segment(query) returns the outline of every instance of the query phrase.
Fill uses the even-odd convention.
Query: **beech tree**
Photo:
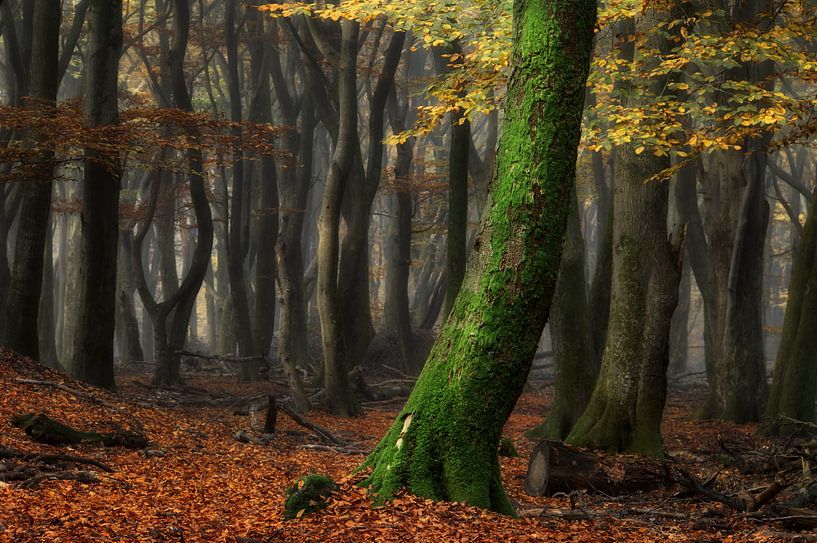
[[[558,2],[517,0],[514,4],[515,27],[511,78],[509,83],[505,123],[498,154],[497,173],[490,192],[490,211],[482,221],[459,297],[404,408],[365,464],[373,470],[366,481],[380,497],[389,497],[402,488],[433,499],[461,501],[513,515],[515,510],[506,496],[500,479],[497,448],[501,431],[523,387],[542,330],[546,322],[556,280],[574,178],[586,80],[591,55],[596,6],[593,0],[569,0]]]
[[[86,151],[84,165],[82,227],[81,286],[79,292],[76,335],[71,370],[73,374],[93,384],[109,388],[114,388],[113,361],[114,330],[116,306],[116,278],[119,224],[119,199],[122,168],[119,158],[93,149]],[[92,0],[89,7],[88,20],[90,36],[85,78],[85,120],[89,127],[116,125],[119,121],[118,90],[119,63],[122,46],[122,0]]]

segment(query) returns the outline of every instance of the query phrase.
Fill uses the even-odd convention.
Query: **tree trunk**
[[[392,89],[396,70],[398,66],[405,39],[405,32],[394,32],[384,54],[384,63],[369,101],[368,138],[368,154],[365,173],[356,159],[346,191],[344,206],[348,207],[347,232],[341,247],[341,257],[338,280],[340,298],[342,302],[341,313],[344,323],[341,329],[347,350],[346,355],[353,366],[359,364],[365,355],[374,333],[371,315],[369,249],[369,231],[372,203],[380,183],[383,159],[383,140],[385,132],[385,110],[388,96]],[[355,150],[359,153],[359,145],[355,142]]]
[[[677,304],[680,275],[681,232],[667,231],[668,183],[646,183],[653,176],[669,168],[671,164],[668,156],[659,157],[649,150],[637,153],[634,145],[617,148],[613,197],[613,272],[609,325],[599,378],[588,407],[565,441],[574,445],[612,451],[632,451],[658,456],[663,455],[660,428],[666,395],[666,374],[668,362],[671,318]],[[653,46],[665,51],[670,47],[668,39],[657,39]],[[668,81],[664,79],[652,82],[653,89],[660,92]],[[656,23],[651,17],[643,17],[641,24]],[[637,97],[640,93],[633,91],[628,96]]]
[[[33,178],[24,180],[22,186],[22,200],[15,244],[15,253],[9,286],[4,299],[0,339],[4,345],[24,355],[39,359],[38,317],[42,284],[46,239],[49,234],[54,154],[53,149],[42,149],[37,155],[37,160],[40,164],[33,173]],[[59,31],[61,20],[61,4],[55,0],[35,0],[34,5],[33,42],[30,63],[30,97],[38,101],[25,106],[47,110],[55,107],[59,82],[57,75],[57,65],[59,53]],[[5,20],[6,24],[14,25],[13,21]]]
[[[458,109],[450,112],[450,138],[448,172],[448,217],[446,267],[446,295],[442,310],[443,319],[448,318],[462,284],[465,273],[467,254],[468,196],[468,161],[471,138],[470,120]],[[462,55],[462,50],[458,42],[447,51],[453,55]],[[442,63],[448,64],[448,59],[442,59]]]
[[[253,356],[258,354],[254,339],[244,266],[249,241],[245,236],[245,204],[247,195],[244,159],[240,141],[242,132],[240,127],[233,129],[233,135],[237,140],[232,149],[232,190],[230,203],[229,228],[227,239],[228,270],[236,335],[241,356]],[[238,38],[235,19],[237,6],[236,0],[226,0],[225,5],[225,41],[227,52],[227,78],[230,107],[230,118],[235,123],[240,123],[243,118],[239,74]],[[259,379],[259,362],[241,364],[240,377],[242,381],[255,381]]]
[[[816,190],[809,205],[806,223],[801,236],[797,257],[793,265],[779,350],[777,355],[773,380],[766,408],[769,429],[777,433],[788,433],[793,429],[791,422],[780,418],[785,417],[801,421],[815,422],[815,395],[817,391],[817,364],[813,361],[817,347],[817,192]]]
[[[412,349],[412,332],[409,306],[408,287],[411,262],[411,242],[412,204],[411,185],[409,176],[414,147],[414,137],[405,142],[397,145],[397,159],[394,167],[395,193],[392,197],[395,217],[389,221],[386,243],[388,250],[384,251],[388,258],[385,268],[384,322],[386,334],[395,339],[398,346],[403,371],[409,374],[418,374],[420,369]],[[389,99],[389,114],[392,131],[396,134],[405,131],[406,127],[400,113],[396,95],[394,86]]]
[[[268,156],[260,156],[258,170],[260,176],[260,204],[256,221],[257,252],[255,278],[255,301],[253,311],[253,321],[254,341],[257,352],[266,358],[269,354],[275,328],[276,284],[276,255],[275,251],[279,230],[279,209],[278,184],[275,160]],[[265,18],[258,10],[251,8],[246,11],[250,43],[251,85],[254,90],[249,109],[249,119],[256,123],[272,123],[271,108],[272,102],[267,54],[276,54],[265,46],[264,40],[267,35],[264,24]]]
[[[428,498],[463,502],[514,515],[514,510],[501,485],[497,449],[501,431],[523,387],[545,323],[554,289],[573,184],[584,97],[584,88],[591,52],[596,5],[593,1],[570,0],[557,4],[540,0],[516,1],[514,5],[515,25],[513,68],[508,90],[508,103],[488,215],[484,216],[459,297],[400,416],[365,463],[373,469],[367,481],[381,498],[388,498],[401,488]],[[541,39],[546,33],[554,39]]]
[[[555,394],[546,419],[542,425],[527,433],[531,436],[559,440],[566,437],[584,411],[590,399],[598,372],[593,346],[590,312],[587,301],[585,273],[584,247],[579,214],[579,206],[574,192],[571,202],[562,257],[551,309],[550,326],[554,359],[557,373]]]
[[[97,386],[114,388],[113,362],[116,304],[116,285],[121,167],[118,157],[108,156],[97,150],[90,149],[85,152],[83,194],[83,211],[81,217],[82,273],[77,331],[73,356],[72,373],[77,377]],[[89,41],[86,65],[84,102],[86,124],[92,127],[118,124],[118,70],[123,38],[122,31],[122,0],[92,0],[88,12]]]
[[[348,379],[349,364],[341,325],[341,301],[338,291],[339,226],[341,210],[341,202],[347,182],[352,170],[357,146],[357,89],[356,80],[358,24],[351,21],[343,21],[339,72],[338,76],[340,124],[335,148],[327,175],[318,227],[319,241],[317,256],[318,277],[317,282],[318,309],[320,317],[324,371],[324,386],[327,405],[335,415],[352,416],[358,413],[359,407],[353,395]]]
[[[687,372],[688,354],[688,333],[691,296],[691,270],[687,259],[685,259],[679,289],[679,302],[673,315],[671,325],[669,367],[669,375],[681,375]]]

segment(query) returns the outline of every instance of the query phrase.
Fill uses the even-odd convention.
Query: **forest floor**
[[[249,416],[228,403],[209,400],[273,393],[269,384],[238,385],[232,377],[190,379],[186,399],[192,391],[204,401],[186,406],[177,391],[150,389],[147,376],[122,377],[118,395],[90,388],[32,362],[0,350],[0,449],[49,454],[68,454],[96,460],[115,470],[110,474],[99,471],[93,484],[69,480],[46,480],[30,489],[13,482],[0,482],[0,543],[129,541],[278,543],[321,542],[525,542],[529,541],[578,542],[682,542],[817,541],[817,532],[793,532],[780,525],[729,512],[724,505],[699,497],[678,497],[678,487],[616,498],[586,494],[536,499],[522,492],[528,457],[534,445],[522,433],[539,422],[549,403],[550,387],[523,395],[504,432],[513,439],[522,457],[502,459],[502,475],[509,494],[523,512],[543,508],[551,511],[582,510],[591,513],[589,521],[537,517],[514,519],[457,503],[436,503],[404,494],[383,507],[374,507],[363,488],[354,485],[363,475],[350,475],[392,422],[400,402],[369,405],[363,418],[339,419],[322,412],[311,412],[308,417],[355,447],[330,451],[305,429],[280,413],[276,438],[264,446],[238,442],[232,436],[241,429],[251,433]],[[717,460],[729,449],[762,451],[774,444],[756,436],[756,427],[690,420],[690,411],[701,400],[701,390],[671,393],[664,427],[666,448],[702,481],[718,473],[716,485],[724,491],[763,486],[769,481],[747,479]],[[108,430],[111,424],[144,431],[150,440],[149,451],[79,445],[70,448],[38,444],[9,422],[11,416],[29,412],[45,414],[82,430]],[[291,521],[283,520],[283,489],[297,477],[313,472],[327,473],[342,485],[325,510]],[[28,383],[20,380],[57,382],[74,391]],[[88,465],[73,468],[96,470]]]

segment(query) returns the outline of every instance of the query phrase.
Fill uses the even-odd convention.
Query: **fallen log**
[[[616,455],[577,449],[559,442],[545,440],[538,444],[531,454],[525,479],[525,493],[534,496],[552,495],[558,492],[570,492],[576,490],[594,491],[614,495],[653,490],[671,483],[664,463],[647,457],[634,455]]]
[[[84,432],[77,430],[43,414],[35,414],[31,413],[14,416],[11,421],[13,425],[24,430],[34,441],[54,445],[68,445],[84,443],[96,443],[108,447],[120,446],[133,449],[141,449],[148,446],[148,440],[143,434],[121,430],[110,433]]]

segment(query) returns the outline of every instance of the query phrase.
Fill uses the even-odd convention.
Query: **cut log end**
[[[525,492],[532,496],[552,495],[559,492],[570,492],[576,490],[584,490],[600,492],[612,495],[654,490],[663,486],[668,482],[663,463],[643,456],[627,455],[614,455],[577,449],[558,442],[546,440],[537,445],[531,454],[525,479]]]

